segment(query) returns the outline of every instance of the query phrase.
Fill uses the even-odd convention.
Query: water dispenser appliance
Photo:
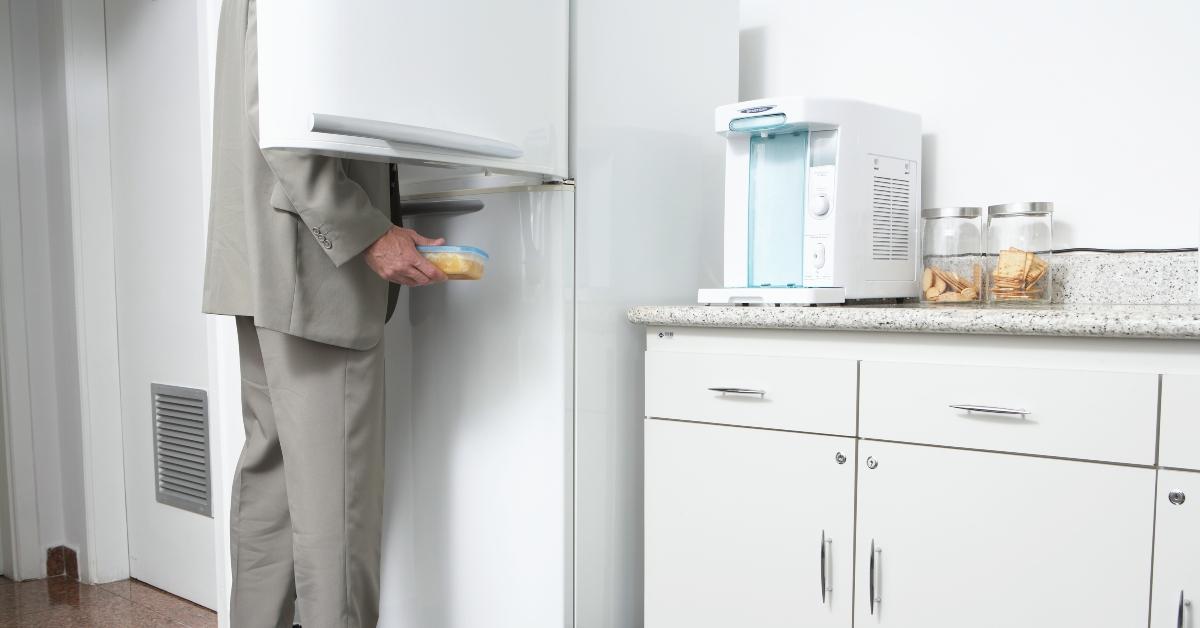
[[[710,304],[831,304],[854,300],[916,297],[918,292],[917,211],[920,206],[921,125],[919,115],[853,100],[799,97],[764,99],[723,106],[716,109],[716,130],[727,139],[725,200],[724,287],[699,290],[698,301]]]

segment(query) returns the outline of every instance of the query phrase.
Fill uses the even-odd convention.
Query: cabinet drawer
[[[1154,465],[1158,399],[1158,378],[1157,374],[889,362],[863,362],[861,366],[860,413],[860,436],[867,438],[1137,464]],[[962,406],[1017,410],[1027,414],[1004,414],[986,410],[963,410]]]
[[[652,417],[687,420],[839,435],[855,435],[857,361],[782,356],[659,352],[646,353],[646,415]]]
[[[1161,428],[1160,443],[1160,465],[1167,467],[1200,470],[1200,376],[1190,375],[1164,375],[1162,382]]]

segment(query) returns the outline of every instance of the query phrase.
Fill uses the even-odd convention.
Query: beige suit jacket
[[[224,0],[218,36],[214,114],[212,196],[203,305],[205,313],[252,316],[257,326],[323,343],[359,350],[374,347],[382,336],[384,323],[390,314],[389,284],[370,270],[361,253],[391,227],[392,219],[378,208],[388,206],[387,166],[284,151],[260,150],[258,139],[258,86],[255,0]]]

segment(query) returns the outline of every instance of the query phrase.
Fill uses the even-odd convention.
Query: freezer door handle
[[[516,145],[505,141],[433,128],[338,115],[314,113],[312,117],[312,132],[326,133],[367,138],[400,143],[419,145],[444,150],[507,159],[517,159],[523,155],[523,149]]]

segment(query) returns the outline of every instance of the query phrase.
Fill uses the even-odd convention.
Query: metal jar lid
[[[977,218],[981,216],[982,212],[982,208],[978,207],[943,207],[941,208],[926,208],[921,210],[921,217],[926,219],[941,218]]]
[[[989,206],[988,213],[989,217],[998,216],[1021,215],[1030,215],[1032,216],[1053,214],[1053,202],[1016,202]]]

